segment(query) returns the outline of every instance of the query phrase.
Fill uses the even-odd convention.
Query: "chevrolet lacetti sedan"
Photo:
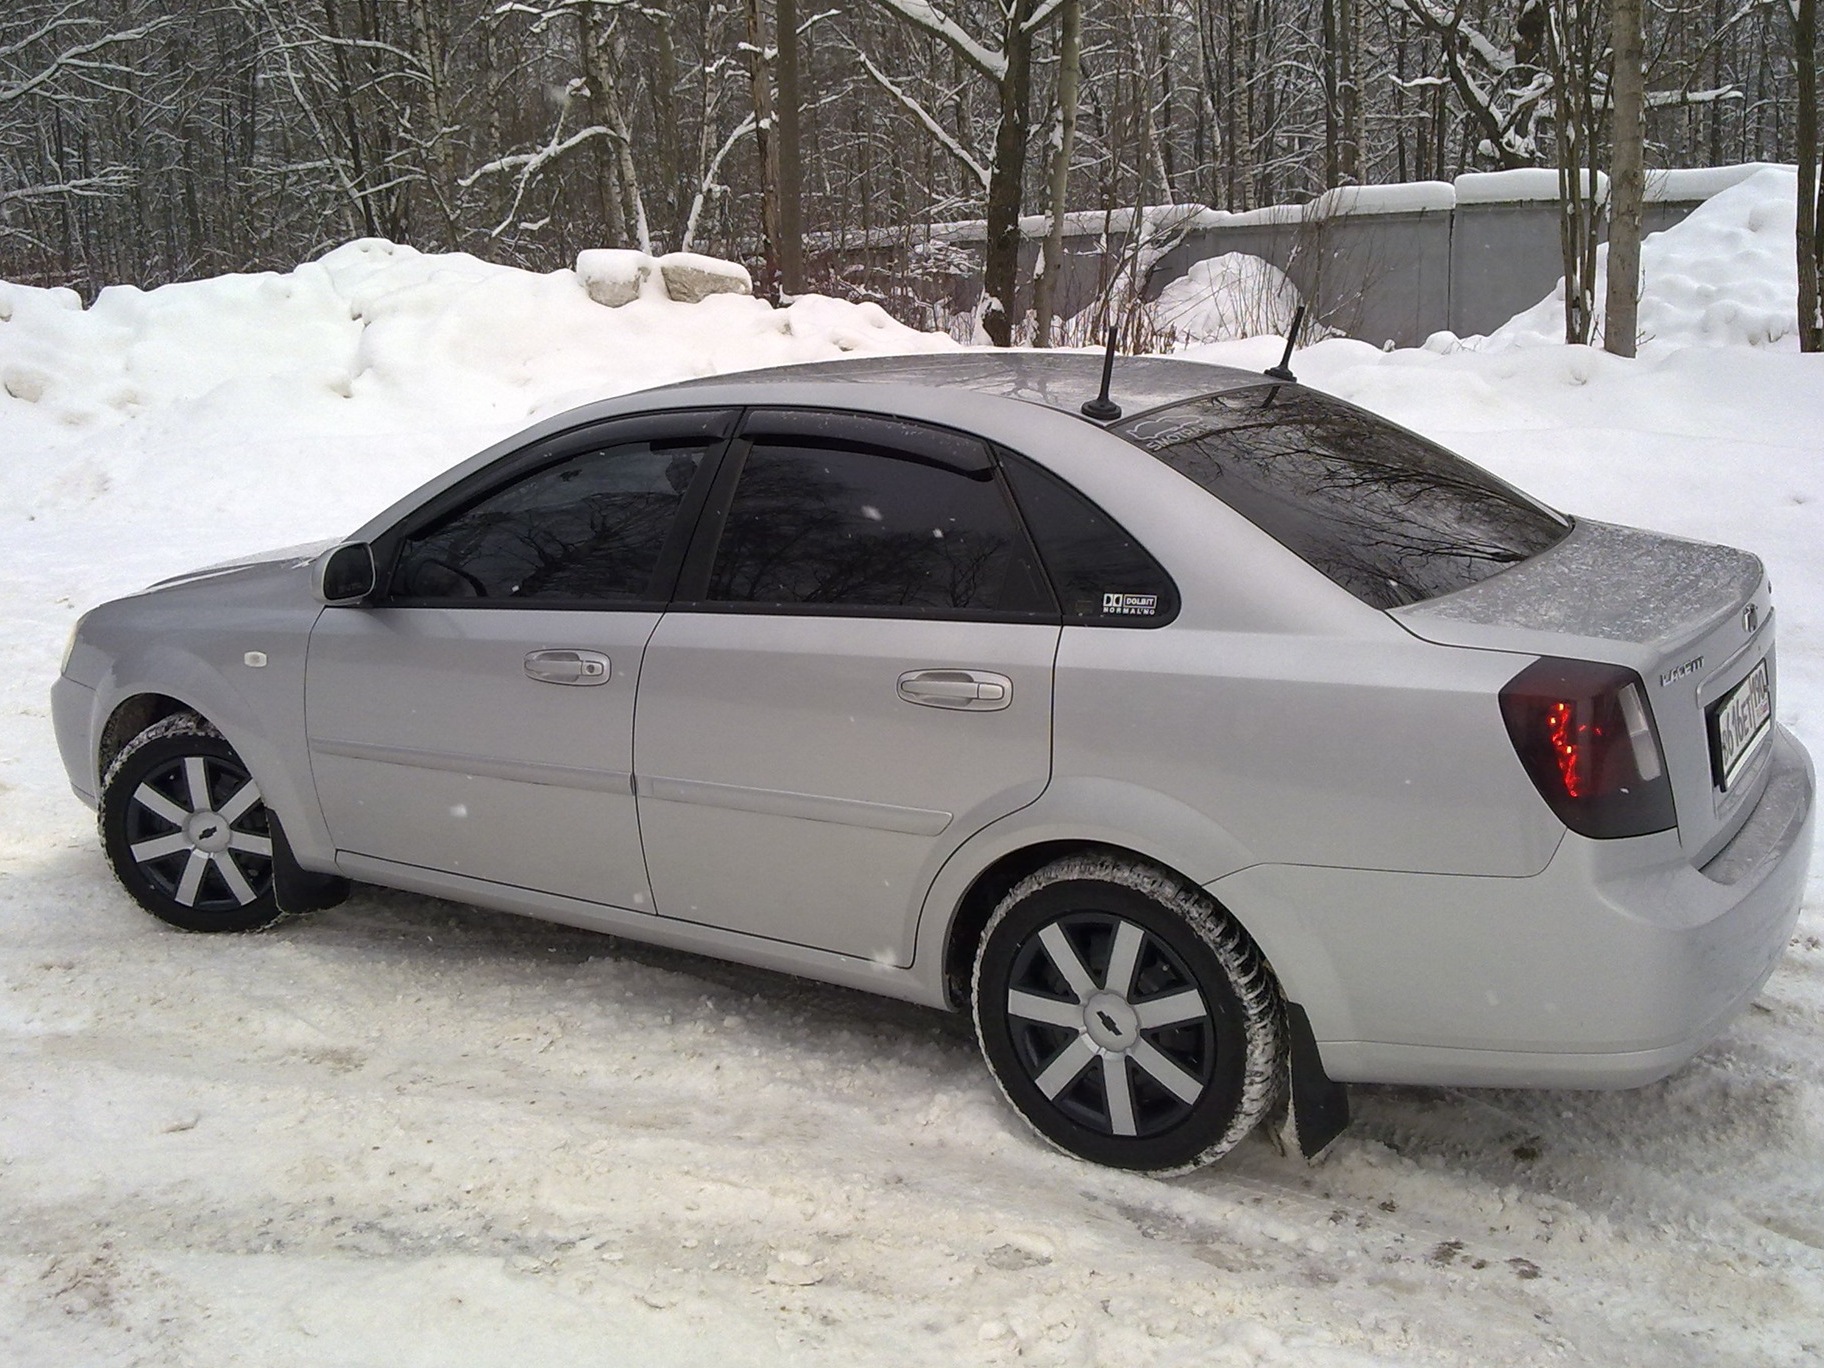
[[[1119,360],[1108,407],[1094,405],[1101,360],[1090,355],[964,354],[796,367],[692,382],[600,402],[545,421],[430,482],[336,546],[202,571],[93,610],[77,626],[53,699],[61,754],[122,884],[151,913],[185,930],[247,930],[339,899],[353,880],[408,889],[972,1012],[990,1071],[1016,1110],[1063,1150],[1111,1165],[1170,1172],[1214,1159],[1268,1117],[1312,1154],[1346,1122],[1345,1082],[1626,1087],[1667,1075],[1717,1034],[1767,979],[1794,925],[1812,843],[1814,778],[1806,751],[1775,720],[1774,616],[1762,564],[1744,552],[1561,515],[1423,438],[1296,383],[1178,360]]]

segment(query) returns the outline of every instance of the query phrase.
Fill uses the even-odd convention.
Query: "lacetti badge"
[[[1695,674],[1702,666],[1704,657],[1699,656],[1666,672],[1662,672],[1660,679],[1662,687],[1668,686],[1680,679]]]
[[[1102,611],[1104,615],[1127,615],[1150,616],[1157,614],[1158,596],[1149,594],[1104,593]]]

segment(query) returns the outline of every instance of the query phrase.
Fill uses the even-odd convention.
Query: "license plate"
[[[1754,756],[1760,743],[1771,731],[1772,712],[1767,662],[1763,659],[1746,678],[1713,706],[1708,714],[1714,776],[1719,790],[1728,791]]]

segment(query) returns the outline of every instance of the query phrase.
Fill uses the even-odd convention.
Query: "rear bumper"
[[[1815,825],[1815,777],[1808,753],[1787,730],[1776,727],[1769,781],[1752,815],[1733,840],[1700,870],[1687,862],[1673,833],[1603,843],[1568,835],[1548,867],[1536,877],[1516,879],[1257,866],[1211,884],[1211,891],[1252,930],[1288,993],[1308,1010],[1327,1073],[1337,1080],[1461,1085],[1631,1087],[1666,1076],[1719,1034],[1760,990],[1789,942],[1804,890]]]

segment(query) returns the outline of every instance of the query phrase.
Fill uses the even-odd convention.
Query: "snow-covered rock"
[[[607,307],[619,307],[640,297],[654,273],[657,264],[649,254],[632,249],[589,249],[578,253],[575,270],[592,300]]]
[[[752,295],[752,280],[746,269],[738,263],[693,253],[675,252],[660,257],[657,262],[669,299],[681,303],[697,303],[713,295],[727,293]]]

